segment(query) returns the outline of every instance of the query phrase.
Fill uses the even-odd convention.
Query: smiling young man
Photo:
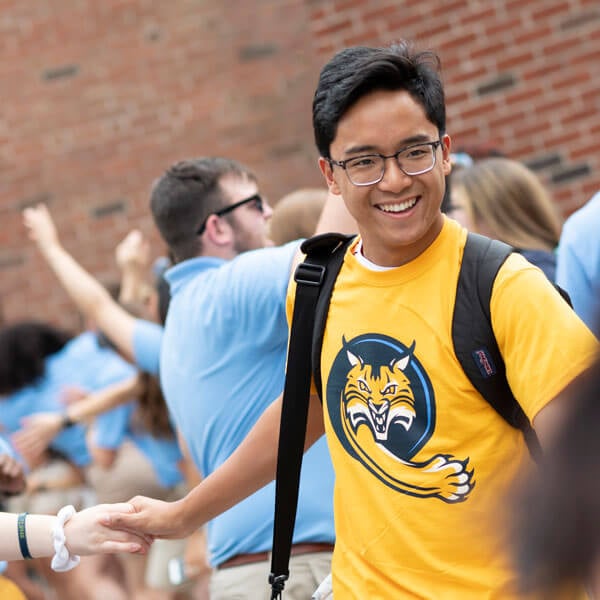
[[[308,448],[325,430],[335,470],[336,546],[332,565],[334,597],[345,600],[422,598],[501,599],[519,597],[502,538],[503,526],[497,513],[519,469],[531,462],[521,432],[508,425],[471,385],[453,351],[451,324],[459,272],[467,231],[441,214],[451,143],[446,131],[444,95],[436,56],[403,43],[389,48],[354,47],[338,53],[322,70],[313,105],[313,122],[321,169],[332,193],[341,195],[361,234],[347,251],[333,293],[324,334],[321,365],[324,399],[311,395],[306,442]],[[492,322],[512,390],[544,445],[562,419],[565,406],[561,391],[585,369],[598,349],[595,339],[542,274],[517,255],[510,255],[498,274],[491,299]],[[277,401],[264,414],[235,454],[182,501],[170,505],[139,498],[133,500],[138,514],[113,517],[112,523],[161,536],[179,536],[225,509],[274,477],[281,403]],[[293,304],[294,285],[288,291],[288,310]]]

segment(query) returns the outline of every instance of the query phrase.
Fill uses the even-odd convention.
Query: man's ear
[[[443,172],[445,176],[449,175],[452,169],[451,160],[451,139],[449,135],[445,134],[442,138],[443,167]]]
[[[213,244],[217,246],[224,246],[230,243],[233,238],[233,229],[226,219],[220,217],[214,214],[210,214],[206,221],[204,236],[206,238]]]
[[[329,191],[335,195],[341,195],[341,192],[334,178],[332,165],[330,164],[328,160],[321,156],[318,160],[319,167],[322,173],[325,178]]]

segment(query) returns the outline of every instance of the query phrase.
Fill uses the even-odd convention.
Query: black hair
[[[61,350],[72,336],[66,332],[49,324],[36,321],[24,321],[4,326],[0,331],[0,393],[5,395],[13,393],[29,385],[36,383],[45,374],[45,361],[47,357]]]
[[[221,179],[228,175],[246,176],[251,179],[256,179],[251,171],[242,164],[230,159],[215,157],[204,157],[177,162],[171,166],[155,183],[151,192],[150,205],[155,223],[175,263],[197,256],[201,250],[201,238],[197,233],[198,228],[207,217],[224,206],[226,202],[220,184]]]
[[[446,122],[445,101],[443,86],[439,73],[440,61],[435,53],[428,51],[415,51],[410,43],[404,41],[383,48],[357,46],[343,50],[335,55],[322,69],[313,100],[313,123],[315,142],[322,157],[330,158],[330,147],[336,135],[338,123],[343,116],[356,102],[369,93],[380,90],[405,90],[423,108],[429,121],[436,126],[441,136],[445,133]]]
[[[164,325],[166,318],[170,301],[170,286],[163,273],[157,277],[155,286],[158,298],[158,314],[161,325]]]

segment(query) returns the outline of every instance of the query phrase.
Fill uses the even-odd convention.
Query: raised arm
[[[130,502],[135,508],[136,513],[107,515],[107,524],[119,528],[163,538],[180,538],[188,536],[202,525],[233,506],[275,479],[282,400],[281,395],[264,413],[239,447],[222,465],[180,500],[172,503],[158,501],[143,497],[135,497]],[[322,408],[317,395],[311,397],[309,408],[305,450],[309,448],[324,432]]]
[[[353,217],[349,213],[341,196],[328,192],[328,197],[320,216],[315,232],[317,234],[332,232],[351,234],[358,232],[357,224]]]
[[[93,320],[96,324],[111,340],[127,358],[133,359],[133,335],[135,318],[116,302],[102,285],[90,274],[62,247],[54,224],[46,206],[42,204],[23,210],[23,221],[29,233],[29,237],[34,240],[46,261],[67,293],[85,316]]]
[[[115,250],[115,258],[121,274],[119,301],[126,306],[135,308],[137,310],[146,310],[152,292],[146,280],[149,268],[150,258],[150,245],[139,230],[134,229],[118,244]]]

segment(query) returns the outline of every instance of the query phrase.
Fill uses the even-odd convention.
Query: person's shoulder
[[[288,269],[294,257],[298,251],[302,240],[298,240],[279,246],[271,246],[245,252],[239,255],[229,262],[226,268],[235,271],[242,271],[248,274],[251,271],[260,271],[264,275],[271,273],[277,273],[278,267],[282,269]]]
[[[547,286],[554,287],[548,279],[541,270],[541,269],[528,260],[521,252],[512,252],[500,267],[496,278],[495,285],[502,284],[512,280],[528,279],[530,278],[539,279]]]
[[[146,319],[136,318],[134,322],[134,333],[141,335],[149,337],[147,338],[160,339],[164,332],[164,327],[157,323],[150,321]]]
[[[293,240],[285,244],[276,246],[269,246],[253,250],[241,254],[233,260],[242,260],[246,259],[251,260],[263,260],[277,256],[293,256],[300,246],[304,239]]]
[[[48,358],[48,362],[52,359],[59,362],[72,359],[79,356],[97,352],[99,347],[97,343],[96,336],[92,331],[84,331],[69,340],[63,347],[63,348]]]
[[[598,192],[587,202],[581,207],[570,215],[566,220],[563,227],[563,232],[572,232],[574,229],[578,231],[582,229],[592,231],[597,231],[600,226],[600,192]]]

